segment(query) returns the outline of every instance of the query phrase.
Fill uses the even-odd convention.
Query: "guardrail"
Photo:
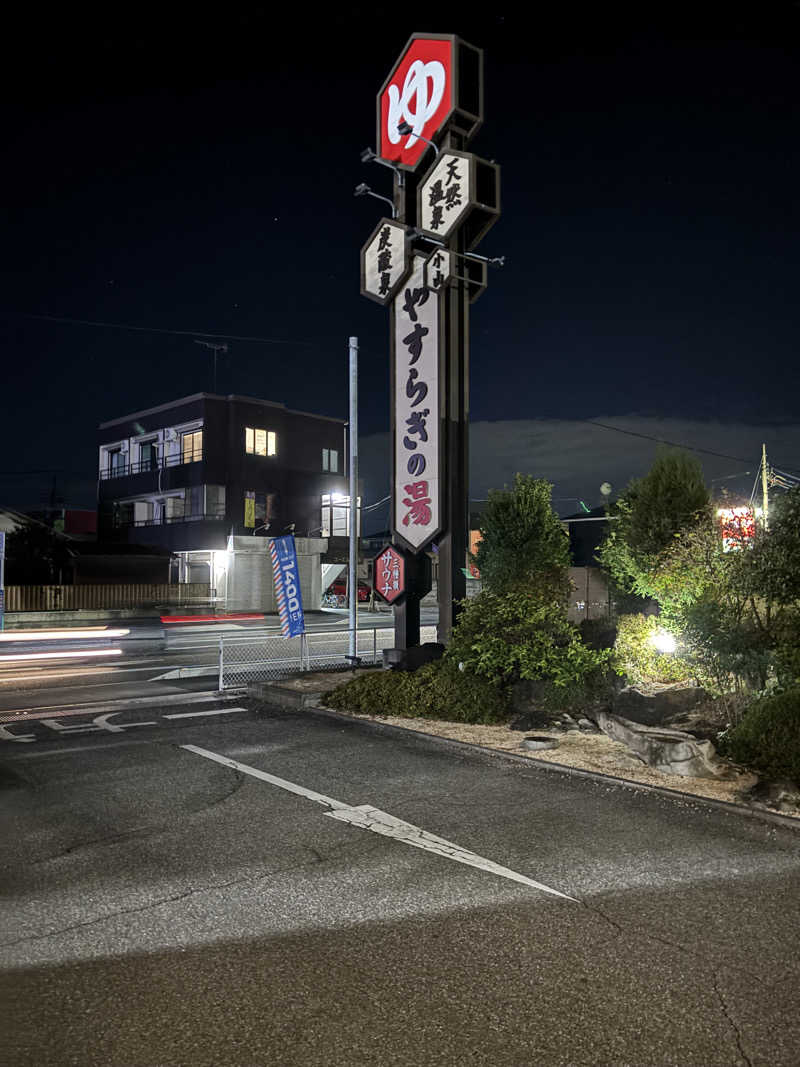
[[[352,630],[333,629],[310,632],[297,637],[289,638],[274,634],[249,636],[225,635],[219,638],[219,690],[245,687],[252,682],[279,679],[296,672],[348,670],[353,666],[349,658],[349,640]],[[394,627],[360,628],[356,633],[356,654],[362,664],[375,664],[382,662],[383,649],[394,647]],[[421,642],[436,641],[436,626],[421,627]]]

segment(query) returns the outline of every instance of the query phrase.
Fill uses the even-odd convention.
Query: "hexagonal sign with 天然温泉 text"
[[[418,187],[418,229],[427,236],[444,241],[451,237],[459,227],[464,226],[464,248],[473,249],[498,217],[500,208],[499,185],[499,169],[497,165],[478,158],[472,154],[446,149],[440,152],[432,168]]]
[[[361,294],[381,304],[388,304],[401,286],[409,272],[411,263],[409,234],[406,226],[394,220],[383,218],[361,250]]]

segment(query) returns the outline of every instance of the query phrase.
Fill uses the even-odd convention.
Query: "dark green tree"
[[[33,585],[60,584],[66,577],[69,571],[70,558],[65,539],[48,527],[37,522],[18,527],[6,537],[5,585]]]
[[[671,451],[660,454],[646,476],[632,481],[611,510],[612,523],[610,532],[600,549],[600,562],[615,584],[625,592],[658,599],[664,589],[653,585],[652,578],[664,553],[669,551],[681,536],[700,527],[707,526],[711,515],[710,496],[704,482],[702,468],[696,459],[682,452]]]
[[[551,505],[552,485],[546,481],[517,473],[511,490],[491,490],[480,523],[481,538],[474,559],[487,590],[499,595],[516,591],[535,593],[545,603],[563,603],[569,594],[569,540]]]

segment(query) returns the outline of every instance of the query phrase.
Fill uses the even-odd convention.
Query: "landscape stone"
[[[613,713],[634,722],[652,726],[663,724],[669,718],[689,711],[700,703],[708,699],[708,693],[702,687],[679,685],[652,686],[647,687],[627,686],[614,695],[612,709]]]
[[[602,731],[614,740],[622,743],[648,765],[663,773],[692,777],[713,778],[728,777],[731,772],[728,766],[719,759],[711,742],[699,740],[684,731],[652,727],[602,711],[597,713],[597,722]]]

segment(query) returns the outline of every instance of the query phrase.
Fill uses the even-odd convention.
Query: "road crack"
[[[135,915],[179,902],[195,895],[247,884],[255,885],[276,876],[311,867],[316,867],[332,858],[323,856],[318,850],[310,846],[303,846],[313,857],[313,861],[305,861],[254,876],[250,875],[222,882],[196,887],[191,886],[180,892],[134,907],[123,908],[82,922],[74,923],[46,933],[27,935],[10,941],[0,942],[0,948],[10,948],[53,938],[102,923],[130,915]],[[354,851],[360,856],[366,855],[380,846],[376,845],[372,848]]]
[[[702,954],[693,951],[685,946],[647,931],[643,932],[628,931],[624,926],[613,919],[600,908],[585,901],[581,901],[585,909],[611,926],[619,937],[652,941],[671,949],[693,959],[704,967],[709,969],[713,991],[722,1009],[722,1013],[734,1035],[736,1047],[741,1058],[736,1067],[752,1067],[752,1062],[744,1048],[742,1033],[729,1011],[719,984],[721,971],[725,969],[746,975],[748,979],[754,980],[761,985],[765,984],[757,975],[726,963],[722,968],[716,969],[709,967],[709,962]]]
[[[719,977],[717,973],[713,971],[712,976],[713,989],[722,1009],[722,1011],[732,1030],[735,1036],[736,1045],[740,1055],[746,1067],[752,1067],[752,1061],[745,1050],[743,1045],[742,1034],[732,1015],[731,1015],[719,985]]]

